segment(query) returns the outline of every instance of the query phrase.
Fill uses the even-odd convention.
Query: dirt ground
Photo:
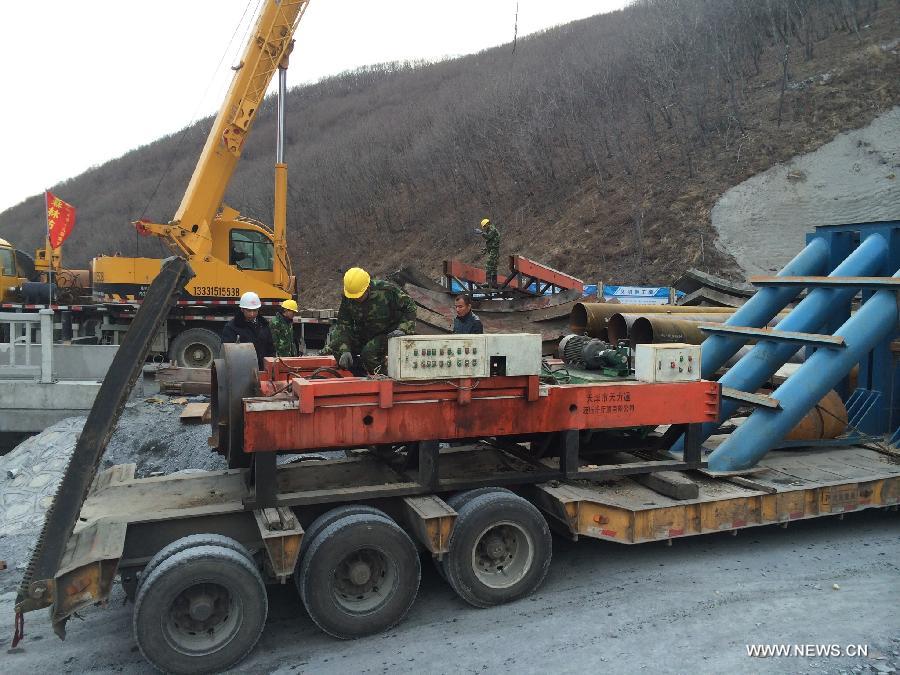
[[[805,236],[814,226],[897,219],[900,207],[900,106],[879,117],[865,128],[842,134],[813,152],[795,157],[747,180],[727,191],[717,202],[711,212],[712,223],[720,236],[717,245],[733,256],[747,275],[766,274],[779,270],[805,246]]]
[[[235,672],[256,673],[455,673],[504,672],[725,673],[890,673],[900,669],[900,523],[896,512],[872,511],[790,525],[789,530],[771,527],[679,540],[671,547],[656,543],[633,547],[589,540],[574,543],[554,537],[554,560],[547,580],[534,596],[506,606],[485,610],[473,609],[458,599],[426,560],[418,600],[404,622],[386,634],[343,643],[320,632],[303,611],[293,586],[271,587],[268,625],[257,648]],[[131,611],[119,589],[109,607],[85,612],[83,620],[70,620],[67,640],[61,643],[52,633],[47,614],[40,612],[26,616],[26,640],[20,653],[5,653],[0,662],[5,673],[67,672],[150,673],[131,635]],[[869,657],[747,657],[746,644],[867,645]],[[8,646],[12,631],[13,592],[0,596],[0,639]]]

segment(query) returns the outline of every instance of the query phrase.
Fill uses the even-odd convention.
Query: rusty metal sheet
[[[253,513],[260,535],[265,546],[274,576],[282,583],[293,573],[299,556],[300,545],[304,531],[293,513],[289,508],[280,507],[255,510]]]
[[[458,514],[445,502],[434,494],[403,498],[404,512],[406,521],[417,538],[429,551],[433,555],[439,559],[449,551],[449,539]]]

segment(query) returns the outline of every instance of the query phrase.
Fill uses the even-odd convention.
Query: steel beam
[[[832,349],[846,347],[844,340],[841,336],[824,335],[811,333],[789,331],[785,331],[714,324],[701,324],[697,327],[705,333],[744,336],[761,340],[768,340],[779,342],[794,343],[798,345],[808,345]]]
[[[781,402],[782,410],[758,409],[710,455],[710,469],[714,471],[736,471],[751,467],[795,426],[809,410],[819,402],[835,384],[877,344],[896,331],[898,312],[896,292],[889,290],[880,290],[864,303],[856,313],[838,329],[838,333],[846,338],[847,348],[843,350],[818,350],[789,378],[772,395]],[[893,277],[900,280],[900,269]]]
[[[852,277],[854,276],[838,277],[806,276],[789,277],[767,276],[756,276],[749,279],[752,284],[758,286],[768,286],[812,288],[830,288],[883,289],[887,288],[900,289],[900,279],[866,276]]]

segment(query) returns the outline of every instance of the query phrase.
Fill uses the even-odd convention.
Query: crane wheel
[[[176,362],[178,366],[196,368],[207,368],[211,366],[214,359],[218,357],[222,347],[221,338],[213,331],[203,328],[191,328],[178,334],[172,341],[169,348],[169,359]]]
[[[379,515],[364,513],[343,517],[322,530],[309,545],[301,561],[298,583],[302,600],[312,620],[326,633],[341,639],[352,639],[381,632],[397,624],[406,614],[414,602],[419,586],[421,571],[419,556],[412,540],[393,520]]]
[[[245,468],[250,466],[252,455],[243,452],[243,410],[242,399],[259,395],[260,391],[258,365],[255,348],[252,344],[241,344],[229,343],[222,346],[222,357],[214,360],[211,376],[211,429],[217,452],[227,458],[229,468]]]
[[[255,646],[264,628],[268,607],[267,595],[261,575],[255,565],[239,552],[217,546],[197,546],[179,552],[164,560],[144,581],[137,595],[133,619],[135,639],[144,657],[160,671],[175,673],[199,673],[218,672],[231,668],[245,657]]]
[[[170,557],[187,549],[202,546],[216,546],[235,551],[241,554],[253,564],[253,558],[247,549],[233,538],[218,534],[207,533],[201,533],[180,538],[169,544],[155,554],[141,571],[138,583],[138,593],[145,579],[150,577],[153,571],[164,561]]]
[[[493,490],[473,497],[461,506],[449,542],[449,551],[445,558],[443,570],[450,585],[463,600],[477,607],[489,607],[513,601],[530,594],[540,586],[549,569],[552,553],[552,540],[548,525],[540,511],[525,499],[505,490]]]

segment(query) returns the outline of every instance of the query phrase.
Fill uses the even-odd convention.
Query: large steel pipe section
[[[785,363],[799,350],[796,344],[762,340],[754,347],[750,353],[731,368],[719,381],[723,386],[747,392],[754,392],[761,386]],[[814,332],[825,323],[833,309],[849,302],[859,289],[851,287],[834,288],[814,288],[788,316],[777,324],[776,329],[780,331],[799,332]],[[880,234],[871,234],[828,276],[847,277],[878,275],[881,271],[888,255],[888,244]],[[721,422],[731,416],[739,406],[739,402],[723,399],[719,422],[704,424],[701,431],[701,442],[713,434]],[[671,448],[672,454],[683,452],[683,435]]]
[[[609,333],[611,340],[614,333],[625,326],[629,326],[628,336],[633,347],[639,344],[654,343],[680,342],[699,345],[709,338],[709,334],[698,329],[701,323],[727,323],[730,316],[726,314],[692,315],[677,315],[671,316],[650,314],[648,315],[622,315],[625,319],[620,323],[615,315],[611,318],[609,326]],[[629,325],[629,317],[633,317]],[[783,318],[787,314],[778,316]]]
[[[796,287],[764,287],[758,291],[725,322],[726,325],[750,327],[763,327],[781,310],[797,297],[802,288]],[[708,380],[720,368],[746,343],[747,339],[737,336],[711,335],[701,342],[701,376]],[[829,254],[829,247],[823,238],[816,237],[778,273],[778,276],[804,276],[819,275],[825,271]]]
[[[607,303],[576,303],[570,314],[570,329],[572,333],[608,340],[607,323],[614,314],[621,313],[644,314],[685,314],[710,313],[714,314],[723,313],[733,313],[735,308],[705,307],[685,307],[670,305],[646,305]]]
[[[630,339],[632,347],[646,343],[682,342],[690,344],[699,344],[707,337],[699,328],[700,323],[723,323],[730,315],[721,313],[719,314],[688,314],[668,315],[650,314],[646,315],[634,314],[613,315],[609,322],[608,331],[610,342],[615,343],[621,339]]]
[[[891,290],[880,290],[864,303],[856,314],[846,321],[834,334],[844,337],[846,347],[839,349],[820,348],[789,378],[771,395],[782,404],[780,410],[759,408],[709,456],[709,469],[716,471],[735,471],[750,468],[760,459],[799,422],[810,409],[814,406],[876,345],[896,330],[898,315],[896,292]],[[900,270],[893,277],[900,277]]]

